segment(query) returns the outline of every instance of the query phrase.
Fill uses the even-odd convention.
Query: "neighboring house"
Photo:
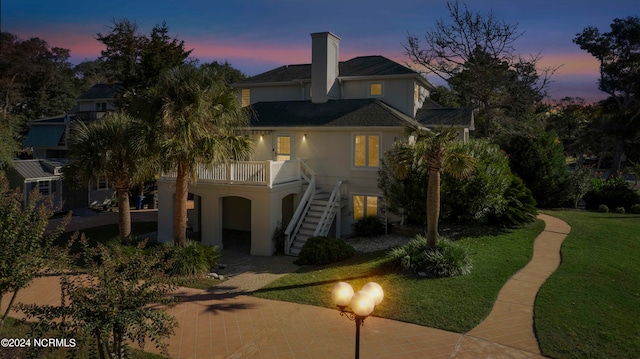
[[[390,148],[396,139],[401,138],[406,125],[419,123],[426,127],[439,126],[454,127],[459,131],[461,139],[468,139],[468,131],[473,129],[473,118],[471,109],[445,109],[429,99],[429,93],[435,88],[418,73],[382,56],[363,56],[339,63],[339,38],[328,32],[312,34],[312,64],[283,66],[234,84],[243,106],[252,106],[251,126],[241,132],[255,140],[252,161],[233,163],[210,170],[203,167],[199,170],[197,183],[190,184],[189,191],[192,199],[188,225],[199,234],[204,244],[225,247],[224,229],[251,231],[251,255],[272,255],[275,249],[272,237],[279,225],[286,229],[285,253],[296,255],[308,237],[316,235],[347,235],[351,233],[353,223],[362,217],[379,215],[385,209],[377,183],[378,172],[384,151]],[[171,241],[173,234],[173,201],[175,190],[175,177],[164,173],[158,182],[159,200],[158,240]]]
[[[78,97],[76,107],[65,114],[53,117],[35,120],[30,123],[30,129],[22,146],[32,149],[34,160],[15,160],[13,164],[14,174],[21,173],[22,180],[15,176],[11,182],[12,187],[21,186],[25,192],[26,199],[31,189],[26,187],[27,183],[35,183],[42,184],[44,193],[45,183],[51,183],[51,193],[55,193],[57,203],[62,203],[65,210],[90,206],[92,204],[100,205],[110,200],[112,196],[112,191],[104,178],[99,178],[97,183],[91,183],[85,188],[78,190],[64,190],[61,177],[63,171],[60,167],[67,163],[68,153],[67,155],[71,127],[75,121],[89,122],[100,119],[109,112],[115,110],[114,99],[120,88],[120,84],[97,84]],[[59,164],[59,167],[52,167],[48,164]],[[39,165],[43,170],[36,170]],[[33,177],[39,173],[41,177]]]
[[[27,201],[31,192],[36,189],[44,196],[54,195],[53,200],[55,208],[59,208],[62,201],[62,169],[65,163],[61,161],[36,159],[30,160],[14,160],[13,164],[7,171],[7,177],[12,188],[18,187],[23,191],[25,202]]]

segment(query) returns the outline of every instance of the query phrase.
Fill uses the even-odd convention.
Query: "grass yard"
[[[276,281],[254,293],[257,297],[301,303],[333,308],[330,296],[332,286],[339,281],[345,281],[351,284],[357,292],[368,281],[374,281],[381,285],[385,292],[385,299],[374,311],[373,315],[462,333],[471,329],[481,322],[490,312],[499,291],[507,280],[530,260],[532,253],[533,241],[544,228],[543,221],[537,221],[527,228],[490,235],[462,239],[458,242],[467,247],[472,258],[474,267],[470,275],[455,278],[435,279],[428,279],[391,272],[383,266],[385,252],[356,255],[350,260],[323,267],[303,267],[297,272],[286,276]]]
[[[571,225],[572,229],[562,246],[562,262],[559,268],[543,285],[538,295],[535,307],[535,327],[543,355],[555,358],[639,358],[640,351],[640,215],[609,214],[577,211],[548,211],[547,214],[561,218]]]

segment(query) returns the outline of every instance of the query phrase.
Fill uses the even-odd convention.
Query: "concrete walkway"
[[[175,358],[353,358],[355,332],[354,323],[339,317],[337,310],[298,304],[261,299],[248,295],[252,291],[296,268],[290,262],[293,258],[279,257],[269,264],[255,265],[226,281],[224,287],[214,287],[207,291],[181,287],[178,294],[185,301],[168,310],[178,319],[179,327],[169,341],[169,356]],[[546,223],[546,229],[535,239],[533,260],[512,277],[501,290],[491,313],[482,323],[468,333],[461,334],[375,317],[367,318],[361,334],[361,358],[542,358],[533,330],[533,307],[537,290],[560,263],[559,247],[571,228],[564,222],[548,215],[539,215]],[[59,304],[59,284],[56,277],[38,278],[28,289],[21,291],[17,301],[25,303]],[[327,296],[331,288],[328,284]],[[155,348],[145,348],[151,352]]]

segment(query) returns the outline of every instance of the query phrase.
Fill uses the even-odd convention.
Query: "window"
[[[354,220],[358,220],[365,217],[377,216],[378,212],[377,210],[378,206],[378,196],[362,195],[353,195],[353,212]]]
[[[101,176],[97,178],[96,182],[93,187],[93,190],[107,190],[109,187],[107,179],[105,176]]]
[[[276,161],[286,161],[291,159],[291,135],[276,135]]]
[[[250,104],[250,89],[242,89],[241,92],[241,106],[244,107],[249,106]]]
[[[107,107],[107,104],[105,103],[96,103],[96,111],[101,112],[105,112]]]
[[[47,180],[48,181],[38,181],[38,189],[40,193],[44,196],[46,196],[50,195],[51,191],[51,181]]]
[[[354,167],[379,167],[379,135],[356,135],[354,138]]]
[[[370,83],[369,86],[369,95],[372,96],[382,96],[383,94],[383,88],[382,83]]]
[[[417,104],[420,98],[420,93],[419,95],[420,90],[420,86],[417,84],[415,84],[414,87],[414,102]]]

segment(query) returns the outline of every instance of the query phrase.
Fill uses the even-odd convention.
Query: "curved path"
[[[279,263],[270,268],[266,266],[248,268],[247,275],[239,275],[226,281],[223,288],[214,287],[207,291],[180,287],[179,294],[185,301],[168,310],[179,321],[179,327],[169,341],[169,356],[175,358],[353,358],[355,332],[353,323],[340,317],[336,310],[292,303],[260,299],[247,294],[274,278],[285,274],[292,265]],[[509,280],[502,289],[490,314],[482,323],[468,333],[462,334],[375,317],[368,318],[361,334],[361,358],[409,358],[473,359],[482,358],[542,358],[533,330],[533,306],[538,289],[560,263],[560,245],[571,229],[565,222],[547,215],[539,215],[546,224],[545,230],[535,239],[533,259]],[[25,303],[60,304],[60,290],[58,277],[38,278],[29,288],[20,292],[17,301]],[[153,347],[146,350],[155,351]]]

